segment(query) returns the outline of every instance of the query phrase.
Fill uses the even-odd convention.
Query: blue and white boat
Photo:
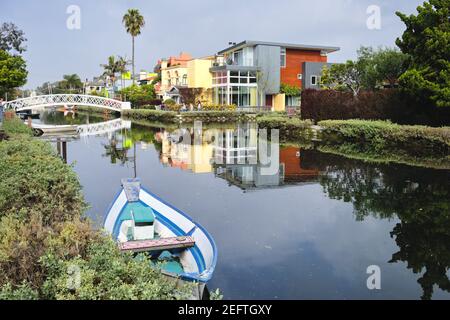
[[[107,212],[104,227],[117,241],[122,251],[148,252],[153,262],[164,274],[184,280],[205,283],[211,279],[214,271],[217,259],[217,249],[214,241],[210,234],[200,225],[192,220],[189,216],[167,203],[154,194],[140,186],[140,179],[123,179],[121,188]]]

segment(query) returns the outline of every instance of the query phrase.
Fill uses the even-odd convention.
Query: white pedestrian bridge
[[[119,112],[126,110],[131,109],[130,102],[123,102],[118,100],[96,96],[75,94],[56,94],[52,95],[43,95],[24,98],[19,99],[3,103],[3,110],[13,110],[16,112],[27,110],[38,109],[47,107],[64,106],[70,107],[77,106],[87,106],[101,108]]]

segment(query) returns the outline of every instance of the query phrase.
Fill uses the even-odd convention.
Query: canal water
[[[147,188],[187,214],[206,228],[216,240],[219,255],[216,270],[208,288],[219,288],[227,299],[450,299],[450,171],[397,165],[372,164],[296,146],[282,145],[270,153],[272,171],[258,160],[259,137],[256,124],[249,123],[191,128],[174,129],[124,122],[123,127],[80,136],[67,134],[47,138],[55,145],[63,143],[67,162],[73,165],[83,187],[84,196],[91,206],[87,214],[101,227],[105,212],[119,189],[121,178],[138,176]],[[65,117],[69,123],[97,123],[111,119],[77,114]],[[41,122],[62,124],[62,113],[41,115]],[[377,284],[379,279],[380,289],[370,289]]]

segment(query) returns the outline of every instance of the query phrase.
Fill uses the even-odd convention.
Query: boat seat
[[[133,202],[127,204],[121,217],[122,220],[132,220],[132,217],[131,212],[133,212],[134,220],[136,224],[141,223],[147,223],[154,222],[155,216],[152,209],[150,207],[146,206],[139,202]]]

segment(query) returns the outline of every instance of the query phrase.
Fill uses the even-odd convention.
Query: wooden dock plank
[[[187,248],[195,246],[195,240],[190,236],[184,236],[182,237],[174,237],[146,240],[130,241],[118,244],[121,251],[143,252],[150,251],[168,250],[178,248]]]

